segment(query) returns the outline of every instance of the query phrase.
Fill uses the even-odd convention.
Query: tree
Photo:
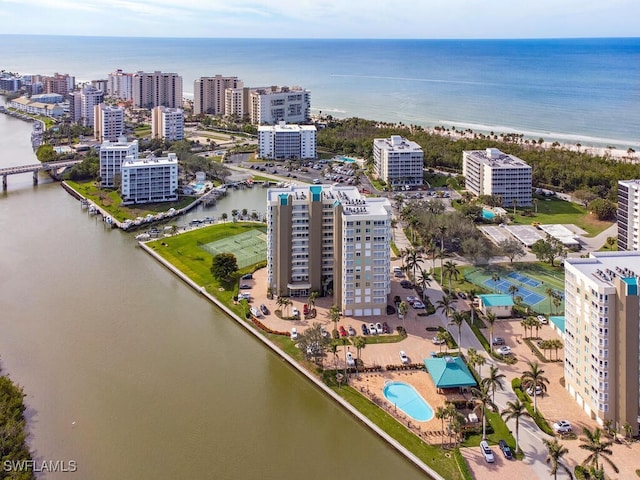
[[[519,290],[520,289],[516,286],[517,285],[511,284],[508,289],[509,293],[511,294],[513,299],[515,300],[515,295]]]
[[[171,225],[170,234],[172,236],[176,235],[178,232],[178,226],[176,224],[172,224],[174,225]]]
[[[297,344],[298,347],[308,360],[312,359],[317,362],[318,360],[323,358],[330,343],[330,339],[322,334],[322,326],[319,322],[314,322],[311,327],[307,328],[304,333],[300,335]]]
[[[600,467],[599,459],[603,459],[616,473],[619,473],[619,469],[609,457],[614,454],[611,448],[613,441],[609,440],[601,441],[601,435],[602,431],[597,427],[593,431],[585,427],[583,430],[584,437],[580,439],[584,442],[580,444],[580,448],[586,450],[590,453],[586,459],[582,462],[582,466],[593,466],[597,471]]]
[[[606,199],[598,198],[589,203],[588,209],[597,216],[598,220],[612,220],[616,218],[617,208],[616,204]]]
[[[458,337],[457,341],[458,345],[458,351],[460,351],[461,345],[460,346],[461,340],[461,329],[463,322],[464,324],[465,317],[462,313],[454,310],[452,313],[451,322],[452,323],[456,325],[458,329]]]
[[[420,254],[417,250],[413,249],[407,253],[406,260],[406,265],[407,269],[411,270],[412,274],[412,279],[415,283],[416,279],[416,268],[418,268],[420,263],[421,264],[424,262]]]
[[[329,311],[329,315],[332,322],[334,322],[334,330],[337,330],[337,323],[339,322],[341,314],[339,305],[334,304],[330,307]]]
[[[552,440],[544,439],[543,442],[548,450],[548,454],[546,458],[546,463],[551,465],[551,473],[556,480],[558,468],[562,468],[569,476],[573,480],[573,475],[569,467],[560,461],[564,455],[568,453],[568,449],[559,443],[557,439],[553,438]]]
[[[540,368],[539,362],[535,362],[527,361],[529,369],[523,372],[521,379],[521,384],[523,389],[530,390],[533,392],[534,400],[534,413],[537,413],[537,391],[539,387],[542,392],[546,392],[549,382],[548,378],[544,376],[544,370]]]
[[[315,308],[315,302],[319,295],[319,292],[317,291],[311,291],[309,295],[308,302],[311,309]]]
[[[504,374],[500,373],[498,367],[491,365],[490,368],[489,375],[481,380],[481,384],[487,384],[490,389],[492,393],[492,401],[495,402],[495,393],[496,389],[504,390],[504,379],[506,378]]]
[[[361,350],[365,348],[366,346],[366,340],[364,337],[360,336],[356,336],[353,341],[353,344],[356,349],[357,353],[357,357],[359,361],[360,360],[360,356]]]
[[[530,417],[530,415],[526,409],[526,407],[517,397],[514,402],[508,401],[505,409],[501,411],[501,416],[507,421],[513,419],[515,422],[515,431],[516,449],[517,453],[519,449],[519,421],[521,417]]]
[[[443,266],[444,275],[448,278],[449,288],[450,293],[452,289],[451,281],[452,277],[457,280],[460,272],[456,264],[452,261],[447,261]]]
[[[487,384],[481,383],[479,387],[472,387],[471,392],[474,398],[474,403],[481,408],[482,416],[482,438],[486,440],[486,408],[491,407],[494,411],[498,409],[497,408],[492,399],[489,391],[489,387]]]
[[[469,364],[472,365],[473,368],[478,367],[477,372],[481,377],[481,367],[486,363],[486,359],[483,355],[479,353],[473,348],[469,348],[467,351],[467,356]]]
[[[500,281],[500,277],[498,273],[497,272],[493,272],[491,276],[491,278],[494,284],[494,291],[497,291],[497,282]]]
[[[419,275],[417,279],[417,284],[422,290],[422,298],[423,302],[425,301],[427,288],[431,286],[431,282],[433,279],[432,271],[427,271],[420,269]]]
[[[215,255],[212,261],[211,272],[214,277],[219,280],[226,280],[234,273],[238,271],[237,258],[231,253],[221,253],[216,255]]]
[[[448,320],[455,311],[456,311],[455,306],[456,298],[451,295],[444,295],[441,299],[436,302],[436,310],[444,314],[445,318]]]
[[[490,340],[490,348],[492,352],[493,350],[493,334],[494,326],[496,319],[496,315],[492,312],[488,312],[486,316],[487,323],[489,324]],[[472,308],[473,310],[473,305]]]
[[[518,240],[512,239],[508,239],[501,241],[498,245],[501,254],[509,258],[511,264],[515,258],[520,258],[524,256],[526,252],[522,244]]]
[[[443,434],[444,432],[444,422],[447,417],[447,412],[444,406],[438,406],[436,409],[435,414],[435,418],[441,420],[442,428]],[[444,437],[445,436],[441,436],[441,445],[442,445]]]

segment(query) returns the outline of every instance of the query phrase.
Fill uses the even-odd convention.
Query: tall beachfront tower
[[[221,75],[217,75],[213,77],[201,77],[194,81],[194,115],[203,114],[222,115],[226,115],[225,90],[228,89],[243,88],[243,82],[236,77],[225,77]]]
[[[178,161],[175,153],[169,153],[167,157],[150,157],[139,159],[128,157],[123,163],[121,169],[122,181],[121,186],[123,205],[172,201],[177,200],[178,182]]]
[[[96,141],[102,142],[107,141],[115,142],[124,134],[124,108],[115,106],[110,106],[102,103],[94,107],[94,134]]]
[[[640,411],[640,369],[639,365],[640,349],[640,307],[638,285],[638,276],[640,272],[640,252],[592,252],[589,258],[565,258],[565,387],[581,407],[603,427],[609,420],[618,432],[627,424],[631,427],[633,435],[637,435]]]
[[[258,135],[259,157],[267,159],[276,159],[280,160],[289,159],[314,159],[317,155],[317,130],[315,126],[311,125],[292,125],[281,122],[276,125],[266,125],[258,127]]]
[[[293,124],[306,123],[310,122],[310,99],[311,93],[307,90],[297,87],[280,87],[274,86],[272,87],[251,89],[249,96],[249,113],[251,123],[255,125],[272,124],[276,124],[282,121]]]
[[[81,90],[70,93],[69,110],[71,120],[86,126],[93,127],[95,124],[95,107],[104,101],[104,93],[91,85],[89,85],[82,88]]]
[[[238,120],[244,120],[249,117],[249,96],[251,89],[247,87],[240,87],[236,88],[230,88],[225,90],[225,115],[228,117],[234,117]]]
[[[134,159],[138,159],[138,141],[127,142],[126,137],[120,137],[117,142],[112,142],[106,141],[101,144],[100,149],[100,169],[101,187],[106,188],[112,188],[116,187],[116,177],[121,174],[121,167],[126,158]]]
[[[164,106],[172,108],[181,108],[183,100],[183,90],[182,77],[174,73],[164,73],[156,71],[152,73],[138,72],[133,75],[133,82],[132,89],[134,106],[138,108],[152,108],[158,106]]]
[[[374,166],[377,176],[392,187],[413,186],[421,186],[423,182],[424,157],[422,148],[416,142],[410,141],[398,135],[392,135],[389,139],[374,138],[373,148]]]
[[[152,117],[151,122],[152,132],[151,137],[155,139],[158,138],[170,141],[179,141],[184,139],[184,111],[179,108],[172,108],[160,106],[152,109]]]
[[[313,290],[328,295],[333,295],[334,303],[340,307],[344,315],[355,316],[385,315],[390,285],[391,205],[387,198],[366,198],[353,186],[307,185],[269,189],[267,216],[268,227],[267,270],[268,284],[275,296],[308,296]]]
[[[127,101],[133,99],[133,74],[124,72],[119,69],[107,75],[107,89],[106,91],[107,95]]]
[[[463,173],[466,189],[477,196],[487,195],[501,196],[503,207],[512,207],[514,200],[518,207],[532,206],[532,168],[518,157],[504,153],[495,148],[488,148],[484,150],[463,151]]]
[[[635,251],[640,250],[640,215],[639,211],[640,199],[640,180],[620,180],[618,183],[618,208],[617,212],[618,228],[618,250],[625,251]]]

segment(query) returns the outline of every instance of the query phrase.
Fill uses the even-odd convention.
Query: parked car
[[[368,329],[365,323],[361,325],[362,334],[364,335],[368,335],[369,333]]]
[[[468,298],[467,297],[466,293],[464,292],[459,292],[458,294],[459,298],[464,299]]]
[[[496,346],[505,345],[505,339],[502,337],[494,337],[493,340],[493,345]]]
[[[499,348],[495,351],[499,354],[505,356],[511,355],[512,353],[511,348],[508,346],[504,346]]]
[[[375,323],[370,323],[368,326],[369,331],[371,335],[375,335],[377,334],[377,330],[374,324]]]
[[[514,458],[511,450],[506,441],[501,439],[498,443],[500,448],[503,453],[503,454],[507,460],[511,460]]]
[[[245,300],[249,301],[251,299],[251,295],[252,294],[243,292],[238,295],[238,299],[239,301],[244,299]]]
[[[446,343],[446,341],[445,339],[438,336],[436,336],[432,338],[432,343],[436,345],[441,345]]]
[[[481,451],[487,463],[493,463],[495,462],[495,458],[492,451],[489,446],[487,441],[482,440],[480,444]]]
[[[570,422],[566,420],[561,420],[557,422],[555,422],[552,426],[553,430],[557,433],[568,433],[572,431],[572,426]]]
[[[350,336],[354,336],[356,335],[356,331],[350,324],[347,329],[349,337]]]
[[[419,299],[418,297],[413,295],[410,295],[406,297],[406,299],[407,303],[411,304]]]
[[[425,309],[426,307],[424,303],[422,301],[416,300],[411,304],[414,309]]]
[[[405,352],[404,351],[400,351],[399,353],[400,359],[402,364],[407,364],[409,363],[409,359]]]
[[[346,355],[346,362],[349,367],[354,367],[355,365],[355,360],[351,352],[347,352]]]
[[[261,312],[258,307],[253,306],[251,307],[250,308],[250,313],[255,317],[260,317],[262,316]]]
[[[247,284],[240,284],[239,288],[242,289],[251,289],[252,287],[251,285]]]
[[[260,312],[261,310],[262,314],[267,315],[269,314],[269,311],[266,305],[265,304],[261,304],[260,307]]]
[[[292,316],[297,317],[299,316],[299,310],[294,306],[291,311],[292,315]]]
[[[291,340],[295,340],[294,341],[298,339],[298,333],[295,327],[294,326],[291,330],[290,336]]]
[[[340,326],[339,328],[339,332],[341,337],[346,337],[348,334],[346,330],[343,326]]]
[[[407,289],[412,288],[413,286],[413,284],[408,280],[402,280],[400,283],[401,287]]]
[[[248,280],[253,279],[253,277],[252,273],[249,273],[244,275],[240,278],[243,280]]]
[[[539,385],[537,385],[535,389],[535,395],[538,396],[542,395],[543,394],[542,387]],[[534,391],[533,387],[529,387],[526,391],[528,395],[532,396],[534,395]]]
[[[389,334],[391,333],[391,329],[387,322],[383,322],[382,326],[383,328],[383,332],[387,334]]]
[[[382,325],[380,322],[377,322],[375,326],[378,334],[383,334],[384,332]]]
[[[394,271],[394,277],[400,278],[404,277],[404,273],[401,271]]]
[[[309,306],[308,304],[304,304],[303,307],[303,313],[304,315],[308,315],[310,312]]]
[[[542,324],[548,324],[548,320],[546,316],[542,315],[539,315],[536,317],[538,321]]]

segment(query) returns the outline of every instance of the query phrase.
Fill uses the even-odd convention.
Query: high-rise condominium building
[[[398,135],[393,135],[387,139],[374,139],[373,149],[374,163],[375,171],[379,178],[383,180],[392,187],[411,186],[418,186],[423,184],[424,157],[422,148],[415,142],[406,139]]]
[[[234,117],[239,120],[243,120],[249,117],[249,96],[251,89],[247,87],[240,88],[230,88],[225,90],[225,115],[229,117]]]
[[[627,251],[635,251],[640,250],[640,180],[620,180],[618,183],[618,209],[617,213],[618,227],[618,250]]]
[[[253,125],[275,124],[281,121],[294,124],[301,123],[308,123],[310,120],[310,91],[298,87],[275,87],[251,89],[249,96],[250,107],[249,108],[250,120]]]
[[[52,76],[36,76],[43,86],[43,93],[57,93],[62,95],[66,98],[70,92],[75,88],[75,78],[67,74],[62,74],[56,73]]]
[[[133,75],[133,101],[135,107],[150,109],[157,106],[164,106],[174,108],[181,108],[183,100],[183,92],[182,77],[174,73],[164,73],[157,71],[152,73],[138,72]]]
[[[267,271],[268,284],[274,295],[287,296],[306,296],[314,290],[327,295],[333,295],[334,303],[340,307],[344,315],[357,316],[381,315],[386,312],[387,296],[390,292],[390,266],[391,206],[389,200],[381,197],[369,198],[362,196],[356,187],[346,186],[312,185],[269,189],[267,217],[268,226]]]
[[[224,77],[220,75],[212,77],[201,77],[194,81],[194,114],[226,115],[225,90],[228,89],[243,88],[243,82],[236,77]]]
[[[101,144],[100,149],[100,169],[101,187],[115,188],[117,179],[121,174],[121,167],[126,158],[138,159],[138,140],[128,142],[125,137],[120,137],[117,142],[106,141]]]
[[[124,100],[133,100],[133,73],[126,73],[119,69],[109,74],[107,80],[107,89],[106,91],[107,95]]]
[[[616,431],[622,431],[625,425],[629,425],[633,434],[638,435],[640,391],[640,349],[639,334],[640,316],[638,282],[640,271],[640,252],[592,252],[589,258],[565,258],[565,356],[564,367],[565,387],[581,407],[603,427],[610,420]]]
[[[184,139],[184,111],[179,108],[172,108],[161,106],[152,109],[152,117],[151,121],[152,131],[152,138],[159,138],[171,141],[179,141]]]
[[[280,122],[279,124],[270,126],[258,126],[258,135],[259,157],[269,159],[311,159],[316,158],[317,154],[316,150],[317,144],[317,131],[315,126],[311,125],[289,125],[284,122]]]
[[[178,161],[175,153],[169,153],[167,157],[156,158],[152,156],[144,159],[136,159],[128,157],[124,162],[121,169],[122,181],[121,187],[123,204],[151,203],[177,200],[178,182]]]
[[[71,120],[81,124],[84,126],[92,127],[95,125],[94,121],[95,107],[103,102],[104,98],[104,93],[91,85],[87,85],[80,90],[70,93],[69,110]]]
[[[477,196],[486,195],[492,195],[501,197],[503,207],[509,207],[515,205],[521,207],[532,206],[532,170],[530,166],[520,159],[510,154],[506,154],[495,148],[488,148],[484,150],[463,151],[463,173],[466,189]]]
[[[102,103],[94,107],[94,135],[96,140],[100,142],[108,141],[113,142],[117,141],[124,133],[124,108],[115,106],[109,106]]]

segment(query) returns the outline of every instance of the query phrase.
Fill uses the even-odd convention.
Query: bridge
[[[20,174],[24,173],[33,172],[33,182],[36,186],[38,182],[38,172],[43,171],[49,172],[63,168],[72,166],[82,162],[82,160],[71,160],[69,161],[49,162],[12,167],[0,168],[0,176],[2,176],[2,181],[3,191],[7,191],[7,179],[8,175]]]

